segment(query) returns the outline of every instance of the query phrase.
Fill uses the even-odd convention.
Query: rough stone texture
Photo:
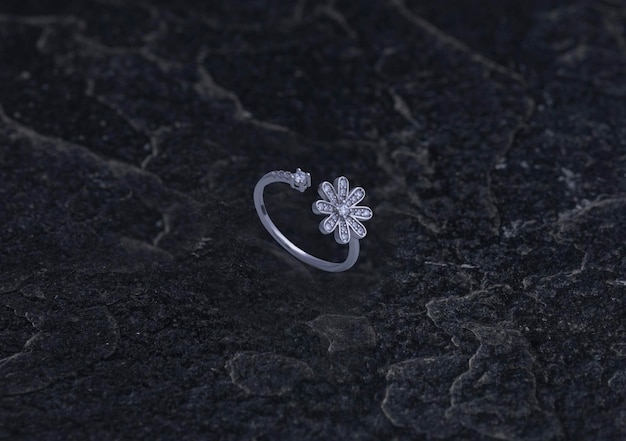
[[[445,410],[450,406],[449,385],[466,370],[467,359],[459,354],[452,353],[448,355],[433,357],[424,357],[406,360],[391,366],[387,374],[389,385],[386,390],[386,394],[382,404],[382,409],[391,422],[397,426],[410,428],[414,433],[427,435],[431,438],[442,439],[448,438],[454,435],[458,437],[461,427],[457,419],[450,419]]]
[[[280,439],[617,440],[626,438],[626,7],[622,1],[405,0],[331,1],[141,2],[8,0],[0,3],[0,439]],[[329,275],[302,265],[277,246],[258,222],[251,199],[254,182],[271,169],[310,171],[314,184],[343,175],[367,190],[366,204],[375,209],[357,266],[349,272]],[[341,259],[346,252],[317,231],[318,217],[309,212],[316,191],[299,194],[287,188],[268,189],[267,206],[279,226],[300,245],[323,258]]]
[[[332,314],[330,315],[323,315],[308,323],[311,328],[328,340],[329,344],[328,350],[330,353],[349,350],[354,348],[363,347],[371,347],[376,346],[376,333],[369,323],[366,317],[355,317]]]
[[[239,352],[225,365],[230,372],[232,381],[243,390],[251,394],[264,395],[280,395],[291,391],[294,385],[302,380],[313,376],[313,372],[305,362],[271,353]]]

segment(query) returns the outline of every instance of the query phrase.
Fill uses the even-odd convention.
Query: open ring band
[[[324,180],[318,187],[318,192],[322,199],[317,201],[313,204],[312,209],[315,214],[327,216],[320,222],[319,229],[324,235],[334,233],[335,240],[340,244],[349,244],[348,256],[344,262],[331,262],[318,258],[307,253],[288,240],[280,231],[272,221],[266,209],[263,196],[265,187],[274,183],[283,183],[288,184],[294,189],[303,192],[311,186],[311,175],[298,169],[294,173],[286,171],[272,171],[263,176],[257,183],[254,190],[254,202],[257,213],[263,225],[275,240],[292,255],[301,261],[318,269],[330,272],[340,272],[350,269],[357,261],[360,250],[360,240],[366,236],[367,230],[361,222],[372,218],[373,212],[369,207],[356,205],[365,198],[365,190],[359,186],[350,191],[348,179],[343,176],[336,178],[333,184]]]

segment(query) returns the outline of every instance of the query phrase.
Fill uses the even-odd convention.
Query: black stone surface
[[[622,1],[334,1],[124,2],[4,0],[0,5],[0,438],[14,440],[123,439],[376,440],[380,439],[515,440],[626,440],[626,4]],[[276,245],[258,221],[251,200],[253,185],[267,170],[309,170],[315,184],[343,174],[369,192],[365,202],[375,210],[357,267],[347,273],[328,274],[303,266]],[[310,205],[317,195],[278,188],[269,191],[268,206],[285,232],[305,248],[328,258],[340,259],[346,251],[319,233]]]

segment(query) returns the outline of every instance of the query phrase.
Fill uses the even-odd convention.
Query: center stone
[[[339,214],[341,216],[345,218],[349,213],[349,208],[344,204],[342,204],[337,207],[337,211]]]

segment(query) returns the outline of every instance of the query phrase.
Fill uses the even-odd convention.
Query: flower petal
[[[347,178],[343,176],[337,177],[334,182],[334,185],[337,190],[337,195],[340,202],[342,202],[346,200],[348,196],[349,188],[349,182]]]
[[[351,207],[355,205],[363,200],[365,196],[365,191],[362,187],[357,187],[352,190],[347,198],[346,203],[347,206]]]
[[[350,229],[347,224],[345,219],[339,218],[338,226],[335,230],[334,236],[337,243],[342,244],[347,244],[350,240]]]
[[[312,207],[312,211],[316,214],[331,214],[335,212],[334,206],[330,203],[326,201],[323,200],[319,200],[314,203]]]
[[[350,228],[359,239],[363,239],[366,235],[367,231],[364,225],[356,219],[351,216],[346,217],[346,221]]]
[[[350,216],[354,217],[355,219],[362,220],[368,220],[372,218],[373,214],[372,210],[369,207],[365,206],[355,206],[350,208],[349,212]]]
[[[338,202],[337,192],[331,183],[326,180],[319,185],[318,190],[319,195],[323,198],[331,203],[331,204],[336,205]]]
[[[340,217],[339,216],[338,214],[332,214],[324,219],[320,222],[319,227],[320,231],[324,234],[329,234],[333,232],[336,228]]]

